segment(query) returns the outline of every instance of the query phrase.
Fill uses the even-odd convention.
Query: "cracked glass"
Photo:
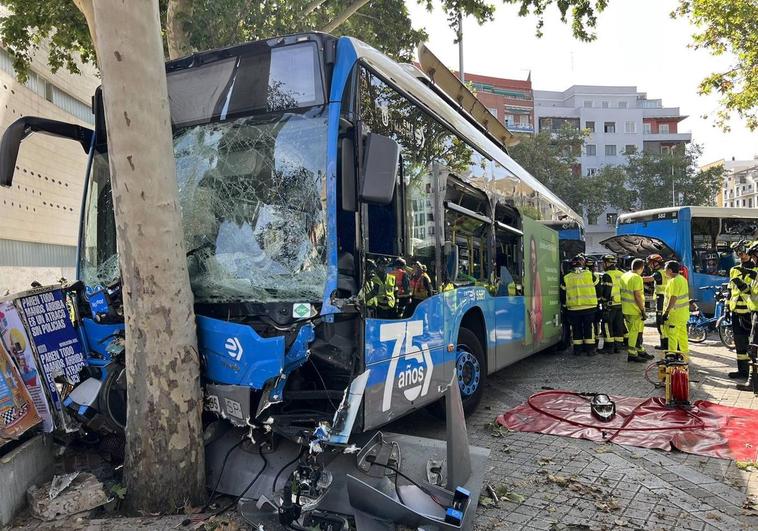
[[[316,46],[300,44],[272,50],[258,48],[246,55],[168,74],[178,186],[191,284],[197,303],[321,301],[326,280],[326,192],[325,183],[327,120]],[[80,277],[90,287],[110,285],[120,278],[107,153],[95,153],[89,182],[80,255]]]

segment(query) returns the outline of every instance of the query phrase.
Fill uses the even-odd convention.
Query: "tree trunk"
[[[191,53],[192,49],[190,42],[190,23],[193,9],[192,0],[169,0],[167,6],[166,29],[166,38],[169,56],[170,59],[175,59]]]
[[[162,42],[157,0],[76,0],[96,34],[95,46],[102,76],[108,133],[111,178],[123,290],[126,331],[126,359],[128,398],[125,474],[128,509],[137,512],[174,512],[188,502],[200,504],[205,496],[204,450],[202,440],[200,375],[192,296],[189,281],[178,200]]]
[[[334,31],[338,27],[345,22],[360,9],[372,0],[354,0],[353,2],[320,30],[327,33]]]

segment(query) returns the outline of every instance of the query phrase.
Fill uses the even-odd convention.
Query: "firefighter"
[[[735,386],[738,390],[751,391],[758,395],[758,305],[758,274],[748,275],[751,279],[749,294],[747,298],[748,307],[751,315],[751,327],[749,338],[748,354],[750,359],[749,380],[744,383],[739,383]],[[748,246],[746,250],[752,262],[757,265],[752,270],[753,273],[758,273],[758,241],[754,241]]]
[[[593,332],[595,339],[595,348],[598,348],[600,339],[603,333],[603,329],[601,321],[602,319],[601,296],[602,284],[601,280],[603,275],[596,271],[596,262],[594,257],[585,255],[585,269],[592,273],[594,283],[596,292],[596,296],[598,300],[598,306],[596,307],[595,316],[593,324]]]
[[[647,264],[652,272],[650,276],[643,278],[647,282],[654,282],[655,289],[654,290],[656,302],[656,325],[659,335],[659,345],[654,349],[664,351],[668,348],[667,341],[661,319],[663,314],[664,294],[668,278],[664,273],[664,258],[659,254],[650,254],[647,259]]]
[[[604,352],[609,353],[619,353],[623,348],[626,331],[621,298],[621,278],[624,273],[617,268],[617,259],[615,255],[610,254],[603,257],[604,271],[602,278],[602,292],[603,318],[606,341]]]
[[[384,268],[378,267],[375,261],[371,259],[366,259],[366,280],[363,287],[358,294],[359,299],[363,301],[364,305],[368,308],[373,309],[377,317],[386,318],[397,317],[396,302],[396,292],[395,277],[385,272]]]
[[[732,249],[737,255],[740,261],[740,265],[732,267],[730,271],[729,292],[729,306],[732,316],[732,324],[737,362],[737,370],[729,373],[729,378],[747,379],[749,375],[749,369],[750,359],[748,355],[749,336],[751,327],[751,318],[748,304],[750,285],[755,278],[756,274],[754,270],[756,266],[747,253],[746,241],[742,240],[732,245]]]
[[[416,261],[411,279],[412,299],[412,306],[413,310],[421,302],[432,295],[432,284],[431,279],[428,274],[426,266]]]
[[[573,353],[578,356],[583,352],[589,356],[596,355],[594,332],[594,324],[597,302],[595,283],[592,273],[584,268],[585,261],[583,256],[577,255],[571,262],[572,271],[565,275],[561,288],[565,291],[567,314],[572,334]]]
[[[411,274],[406,262],[401,256],[395,259],[393,269],[388,273],[395,278],[395,284],[397,291],[397,307],[399,316],[403,317],[408,307],[410,306],[412,293],[410,280]]]
[[[633,259],[631,266],[631,270],[623,274],[620,279],[620,286],[622,311],[628,332],[627,343],[627,362],[644,362],[654,357],[647,354],[642,346],[642,338],[646,316],[643,290],[644,290],[643,280],[641,276],[644,268],[644,263],[642,259]]]
[[[662,325],[665,329],[665,335],[668,340],[668,351],[680,353],[685,362],[689,361],[687,322],[689,318],[689,288],[687,280],[680,274],[681,268],[679,262],[672,260],[666,262],[664,270],[668,278],[664,295],[664,312],[662,316]]]

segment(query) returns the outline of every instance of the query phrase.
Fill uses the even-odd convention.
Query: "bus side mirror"
[[[89,152],[93,134],[92,130],[78,125],[49,119],[27,116],[18,119],[9,126],[4,133],[0,142],[0,186],[11,187],[21,141],[32,133],[37,132],[78,141],[82,146],[85,152]]]
[[[448,241],[444,242],[444,255],[446,258],[445,269],[446,267],[446,278],[447,282],[453,282],[458,277],[459,267],[459,249],[458,245]]]
[[[369,133],[366,138],[365,149],[360,185],[359,197],[361,201],[379,205],[387,205],[391,203],[394,195],[394,191],[398,173],[400,150],[399,144],[389,137],[373,133]]]

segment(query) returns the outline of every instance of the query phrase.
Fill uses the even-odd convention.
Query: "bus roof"
[[[427,85],[422,79],[432,83],[425,74],[411,65],[401,65],[367,44],[354,38],[348,37],[353,44],[359,59],[363,61],[426,109],[483,154],[496,161],[514,176],[514,190],[526,196],[544,199],[552,208],[555,219],[566,218],[582,224],[582,217],[572,210],[568,205],[517,163],[489,137],[475,126],[463,115],[464,111],[453,105]],[[491,192],[480,185],[472,183],[477,188]],[[511,179],[500,179],[505,182]]]
[[[674,212],[678,212],[684,209],[689,209],[692,217],[734,218],[754,218],[758,219],[758,208],[731,208],[713,207],[691,206],[680,206],[678,207],[670,207],[633,212],[619,215],[617,223],[620,224],[634,222],[636,219],[653,217],[660,214],[666,214]]]

